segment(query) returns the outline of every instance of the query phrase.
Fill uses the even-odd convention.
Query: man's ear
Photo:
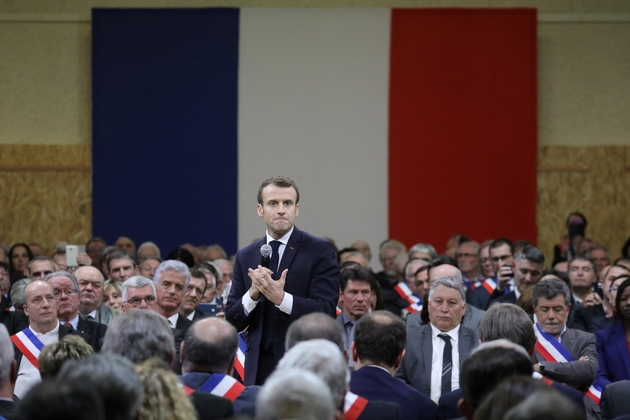
[[[257,208],[256,206],[258,216],[261,217],[265,216],[264,215],[264,210],[262,206],[263,205],[257,204]]]
[[[17,364],[15,359],[13,359],[11,364],[10,371],[10,383],[14,385],[17,379]]]
[[[29,313],[28,308],[26,304],[24,304],[23,309],[26,316],[29,316]]]
[[[235,368],[234,368],[236,360],[237,360],[237,354],[235,354],[228,366],[227,375],[229,376],[233,376]],[[246,380],[244,379],[246,378],[241,378],[242,381]]]
[[[457,405],[459,410],[467,420],[472,420],[474,415],[474,412],[472,408],[467,401],[463,398],[462,398],[458,401]]]
[[[184,360],[184,351],[185,341],[182,341],[180,347],[180,352],[179,356],[180,362],[183,366]]]
[[[397,370],[400,365],[401,364],[403,359],[406,352],[406,351],[404,348],[397,358],[394,366],[395,370]]]
[[[354,341],[351,344],[351,348],[352,358],[355,363],[359,362],[358,361],[358,357],[355,344]]]

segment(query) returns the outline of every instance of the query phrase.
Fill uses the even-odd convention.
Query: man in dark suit
[[[195,322],[188,330],[181,351],[181,360],[183,374],[180,379],[184,385],[196,391],[205,392],[230,399],[233,403],[235,416],[241,415],[245,407],[255,405],[257,395],[260,387],[256,386],[245,387],[233,377],[239,339],[235,329],[230,323],[220,318],[212,317]]]
[[[354,339],[352,346],[352,355],[355,362],[355,371],[351,372],[350,391],[369,400],[381,400],[399,404],[404,419],[438,419],[438,407],[430,398],[403,382],[393,377],[402,360],[404,352],[406,339],[405,324],[401,319],[387,311],[378,311],[362,317],[356,325]]]
[[[17,366],[14,357],[14,350],[7,330],[4,325],[0,325],[0,416],[10,419],[14,409],[13,392],[17,376]]]
[[[185,292],[187,290],[191,276],[188,267],[182,262],[175,260],[166,260],[159,265],[155,272],[153,280],[156,292],[156,304],[155,308],[156,312],[166,318],[170,326],[185,333],[192,323],[192,322],[179,314],[179,309],[183,301]]]
[[[97,352],[100,350],[107,328],[106,326],[100,323],[86,320],[78,311],[79,305],[80,288],[74,275],[67,272],[62,271],[49,274],[43,280],[52,286],[57,303],[57,318],[63,326],[71,328],[79,333],[92,348]]]
[[[525,247],[518,252],[514,259],[511,270],[513,274],[514,286],[513,290],[506,294],[505,289],[508,285],[503,281],[508,277],[502,273],[508,269],[505,267],[501,267],[499,273],[499,280],[495,292],[491,295],[489,304],[497,303],[516,303],[522,292],[529,286],[537,284],[542,277],[545,258],[543,253],[537,248],[530,245]],[[493,252],[491,248],[491,256]]]
[[[477,344],[477,336],[476,332],[460,325],[463,316],[466,310],[465,295],[465,287],[461,281],[452,277],[442,277],[436,279],[431,285],[429,293],[428,305],[429,323],[425,325],[418,325],[414,328],[407,331],[406,351],[396,376],[404,381],[420,392],[430,397],[433,401],[437,402],[441,394],[449,392],[459,387],[459,371],[464,360],[469,356],[471,351]]]
[[[327,241],[299,230],[294,224],[299,211],[299,191],[294,181],[284,176],[276,176],[263,182],[258,192],[257,214],[266,221],[266,236],[237,252],[234,269],[234,276],[226,310],[226,319],[232,323],[238,331],[248,330],[245,370],[245,385],[262,384],[272,371],[284,353],[284,340],[289,324],[303,315],[313,312],[324,312],[334,317],[339,291],[339,270],[332,245]],[[266,244],[272,247],[272,253],[268,262],[261,259],[260,248]],[[262,266],[263,261],[269,268]]]
[[[196,268],[190,268],[191,277],[186,290],[182,304],[180,305],[179,312],[180,316],[184,317],[194,323],[196,321],[207,317],[207,314],[197,309],[200,303],[207,286],[207,281],[206,277],[202,271]]]

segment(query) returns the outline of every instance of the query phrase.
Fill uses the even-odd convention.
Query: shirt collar
[[[54,329],[52,330],[43,334],[35,331],[31,328],[31,331],[37,336],[42,336],[53,335],[57,334],[58,336],[60,324],[58,320]]]
[[[459,323],[455,328],[447,332],[444,332],[440,330],[431,323],[429,323],[431,327],[432,333],[432,337],[435,338],[439,336],[441,334],[448,334],[453,340],[457,341],[460,325]]]
[[[294,227],[292,227],[290,231],[285,234],[284,236],[279,239],[276,240],[280,242],[286,246],[291,235],[294,229]],[[267,231],[266,233],[266,237],[267,243],[271,243],[270,242],[275,240]]]
[[[176,328],[177,322],[179,317],[179,313],[175,313],[174,315],[166,319],[172,324],[172,328]]]

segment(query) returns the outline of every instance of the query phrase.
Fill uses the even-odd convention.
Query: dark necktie
[[[72,324],[68,322],[66,322],[62,324],[65,325],[63,326],[70,328],[71,330],[75,329],[72,327]]]
[[[448,334],[441,334],[437,336],[444,340],[445,344],[443,354],[441,385],[441,395],[444,395],[446,393],[451,392],[452,365],[452,348],[451,339]]]
[[[282,242],[274,240],[268,243],[272,248],[272,254],[270,259],[269,268],[273,273],[272,277],[275,281],[281,277],[278,272],[279,262],[279,248]]]

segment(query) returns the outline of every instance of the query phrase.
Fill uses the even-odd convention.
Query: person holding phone
[[[554,247],[554,256],[552,266],[555,267],[558,263],[571,260],[574,256],[578,254],[580,246],[584,240],[585,236],[585,230],[588,223],[586,217],[581,213],[576,211],[570,213],[567,217],[565,223],[567,230],[567,234],[562,236],[560,243],[556,244]]]
[[[498,271],[498,278],[497,287],[490,300],[490,305],[496,302],[507,303],[516,303],[522,292],[529,286],[537,284],[542,277],[542,273],[545,259],[544,254],[537,248],[530,245],[525,247],[517,253],[513,263],[509,266],[506,264],[500,267]],[[507,289],[508,277],[511,275],[513,279],[513,290],[506,293]],[[491,248],[491,256],[494,255]]]

